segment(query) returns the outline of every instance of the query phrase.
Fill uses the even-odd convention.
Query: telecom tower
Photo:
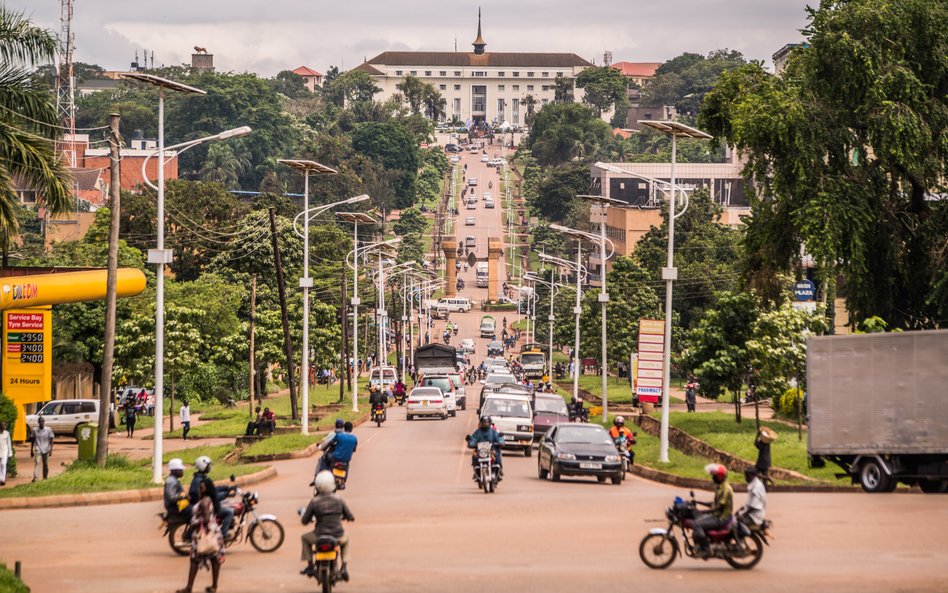
[[[61,26],[58,38],[59,46],[57,54],[57,112],[64,127],[68,130],[70,146],[67,151],[65,145],[63,152],[67,152],[69,156],[69,166],[76,167],[77,162],[75,140],[75,80],[73,68],[74,35],[71,29],[73,14],[73,0],[61,0]]]

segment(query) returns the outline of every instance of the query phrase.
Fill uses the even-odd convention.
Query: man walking
[[[191,420],[189,402],[188,400],[184,400],[179,412],[180,422],[182,427],[183,439],[187,441],[187,436],[190,430],[190,424]]]
[[[6,481],[8,460],[15,455],[10,434],[4,421],[0,421],[0,486],[5,485]]]
[[[34,458],[34,462],[33,483],[38,480],[40,464],[42,464],[42,476],[44,480],[48,478],[49,458],[52,452],[54,434],[52,430],[45,426],[45,420],[41,415],[38,419],[38,428],[33,431],[33,438],[31,443],[30,456]]]

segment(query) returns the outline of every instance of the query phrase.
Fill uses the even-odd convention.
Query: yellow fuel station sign
[[[51,306],[26,309],[16,309],[3,311],[3,361],[2,386],[3,392],[15,402],[19,409],[17,421],[13,431],[13,439],[21,441],[26,439],[26,431],[22,408],[24,404],[40,402],[51,399],[52,373],[51,349],[52,345],[52,325]]]

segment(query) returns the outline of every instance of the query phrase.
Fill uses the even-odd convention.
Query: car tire
[[[448,418],[448,414],[447,413],[443,413],[441,416],[441,420],[446,420]]]
[[[549,471],[543,469],[542,464],[541,464],[538,459],[537,469],[538,467],[538,477],[540,480],[544,480],[548,479],[549,475]]]
[[[450,414],[451,417],[456,417],[456,411],[451,411]]]
[[[607,478],[604,476],[597,476],[597,479],[598,483],[605,483]]]
[[[618,475],[612,477],[611,480],[613,485],[621,485],[623,480],[623,473],[616,474]]]
[[[410,414],[408,414],[407,413],[406,418],[408,421],[412,421],[414,418],[414,416]]]
[[[863,461],[859,468],[859,476],[860,484],[863,490],[868,493],[874,493],[891,492],[897,483],[888,475],[880,462],[872,457]]]
[[[528,458],[532,457],[532,445],[527,447],[526,447],[524,451],[524,456]]]
[[[559,482],[561,478],[561,477],[560,473],[556,470],[555,465],[551,465],[550,472],[550,476],[551,480],[555,482]]]

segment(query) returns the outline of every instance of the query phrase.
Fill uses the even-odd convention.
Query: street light
[[[578,381],[580,366],[579,352],[580,332],[580,319],[581,309],[580,302],[582,297],[581,284],[583,273],[586,269],[581,263],[581,241],[577,240],[577,258],[575,263],[569,261],[564,259],[544,254],[540,254],[541,261],[548,262],[555,265],[566,267],[576,271],[576,295],[575,304],[573,310],[575,318],[575,330],[573,358],[573,363],[574,367],[573,374],[573,396],[574,400],[578,400]]]
[[[553,334],[555,317],[554,314],[554,301],[556,288],[564,288],[565,286],[557,283],[552,280],[553,275],[551,271],[551,280],[549,281],[535,275],[531,271],[523,276],[524,280],[531,282],[535,285],[539,283],[550,287],[550,311],[548,316],[549,328],[549,333],[548,338],[549,342],[548,361],[548,373],[553,373]],[[534,326],[534,332],[537,330]]]
[[[637,123],[671,136],[672,142],[670,181],[671,185],[669,208],[667,264],[662,270],[662,277],[666,282],[666,296],[664,338],[664,349],[662,398],[662,411],[660,435],[660,463],[668,463],[668,445],[670,386],[670,370],[672,303],[673,284],[677,277],[677,270],[674,266],[674,222],[676,217],[675,208],[675,189],[676,181],[675,172],[678,137],[701,139],[709,139],[713,136],[699,130],[677,122],[666,121],[641,120]]]
[[[346,263],[352,267],[354,271],[354,295],[350,302],[353,304],[353,358],[356,375],[352,382],[352,412],[358,412],[358,363],[359,359],[358,340],[358,306],[360,302],[358,295],[358,258],[360,250],[358,246],[357,235],[354,241],[354,247],[346,257]],[[363,247],[361,251],[367,252],[372,249],[384,248],[386,246],[393,245],[399,242],[400,238],[396,238],[374,243]],[[353,264],[348,264],[349,256],[352,256]]]

